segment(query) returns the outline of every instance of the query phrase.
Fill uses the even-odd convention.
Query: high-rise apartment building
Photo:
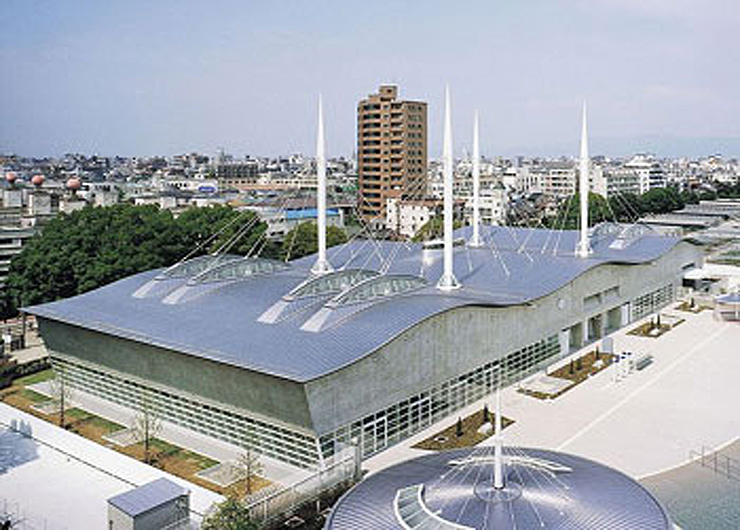
[[[384,226],[386,218],[386,203],[388,198],[419,199],[425,195],[427,178],[427,103],[418,101],[402,101],[397,99],[399,89],[395,86],[381,85],[378,94],[372,94],[358,103],[357,136],[358,150],[359,209],[365,221],[375,226]]]

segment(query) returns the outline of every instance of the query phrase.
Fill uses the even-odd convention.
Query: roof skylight
[[[215,282],[232,281],[246,279],[255,276],[269,274],[287,269],[288,265],[281,261],[267,259],[254,257],[246,257],[240,259],[232,260],[209,267],[191,278],[188,282],[189,285],[195,285]]]
[[[377,277],[379,273],[373,270],[361,269],[346,269],[311,278],[303,282],[284,297],[285,301],[290,301],[302,298],[340,293],[359,283],[371,278]]]
[[[335,307],[354,303],[365,302],[398,295],[423,288],[427,285],[427,281],[423,278],[417,276],[407,275],[380,275],[365,280],[342,292],[327,303],[327,307]]]
[[[206,270],[219,264],[241,259],[241,256],[231,255],[213,255],[209,254],[189,259],[178,263],[168,268],[158,275],[155,279],[160,280],[179,279],[192,277]]]

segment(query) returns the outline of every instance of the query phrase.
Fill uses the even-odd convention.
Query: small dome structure
[[[31,182],[34,186],[39,187],[45,182],[45,176],[41,174],[37,174],[32,177]]]
[[[17,179],[18,178],[16,173],[14,172],[6,172],[5,176],[6,181],[11,185],[15,183]]]
[[[673,530],[673,525],[666,511],[650,492],[633,479],[616,470],[584,458],[555,451],[513,447],[503,449],[504,488],[494,488],[493,475],[494,450],[491,446],[429,454],[406,461],[378,472],[353,487],[335,506],[323,530],[347,530],[361,528],[380,530],[419,528],[442,530],[495,530],[541,528],[566,530]]]
[[[80,189],[81,187],[81,180],[76,177],[72,177],[67,180],[66,185],[67,189],[71,190],[72,191],[76,191]]]

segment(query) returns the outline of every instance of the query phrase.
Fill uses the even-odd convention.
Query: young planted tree
[[[66,424],[65,418],[65,414],[71,402],[73,395],[73,390],[69,383],[69,375],[66,366],[59,364],[54,367],[55,374],[55,378],[50,381],[50,388],[52,396],[52,400],[58,405],[59,420],[59,426],[64,428]]]
[[[250,495],[255,492],[255,485],[260,474],[263,470],[263,466],[259,458],[260,454],[252,448],[250,444],[238,458],[236,465],[236,479],[244,483],[244,495]]]
[[[463,436],[464,432],[463,427],[463,423],[461,418],[458,418],[458,420],[456,426],[456,435],[459,437]]]
[[[490,420],[490,413],[486,403],[485,405],[484,403],[483,412],[483,423],[488,423]]]
[[[151,448],[153,439],[161,433],[162,427],[161,418],[157,409],[150,391],[143,389],[138,397],[137,410],[132,421],[131,429],[136,443],[142,443],[144,447],[144,463],[151,463]]]

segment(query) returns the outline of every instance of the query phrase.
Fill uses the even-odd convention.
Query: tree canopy
[[[580,208],[580,196],[576,193],[561,203],[556,215],[547,220],[547,225],[552,228],[570,230],[579,228]],[[610,209],[610,205],[604,197],[595,193],[589,193],[588,202],[589,223],[594,224],[606,221],[614,221],[614,215]]]
[[[176,217],[169,211],[153,206],[135,206],[126,203],[103,208],[88,207],[70,214],[61,213],[46,224],[43,229],[25,244],[21,253],[12,260],[2,310],[4,317],[13,316],[19,307],[47,302],[83,293],[127,276],[150,269],[169,266],[187,256],[193,257],[218,250],[241,255],[257,254],[274,259],[294,259],[316,252],[318,244],[316,222],[303,222],[288,233],[282,243],[265,238],[266,224],[253,212],[235,210],[227,206],[189,208]],[[331,226],[327,230],[327,247],[347,242],[347,235],[339,228]]]
[[[428,220],[425,224],[421,226],[417,232],[412,238],[412,242],[423,242],[442,238],[444,233],[444,215],[435,215]],[[453,220],[453,230],[462,227],[462,222],[458,220]]]
[[[204,518],[202,525],[202,530],[257,530],[259,527],[257,523],[252,520],[249,512],[241,501],[232,496],[230,496],[214,507],[213,511]]]
[[[696,194],[692,192],[680,192],[676,189],[671,187],[654,188],[641,195],[626,193],[610,195],[607,201],[603,196],[593,193],[589,193],[589,225],[607,221],[618,222],[634,222],[641,216],[645,214],[655,214],[671,212],[683,208],[686,204],[707,198],[706,194]],[[574,229],[578,227],[579,211],[579,196],[577,193],[561,202],[556,215],[546,220],[546,224],[550,227],[561,229]]]
[[[656,213],[665,213],[680,209],[684,207],[684,203],[678,191],[674,188],[653,188],[640,196],[640,201],[643,212]]]
[[[103,208],[88,207],[70,214],[61,213],[45,225],[42,231],[30,239],[11,263],[3,309],[6,316],[13,315],[18,307],[46,302],[83,293],[126,276],[154,268],[168,266],[178,261],[198,246],[203,245],[193,256],[215,250],[243,228],[244,233],[233,246],[231,252],[245,254],[256,245],[267,226],[252,212],[238,212],[227,206],[188,209],[177,218],[169,211],[153,206],[134,206],[127,203]],[[223,228],[222,232],[209,243],[208,238]]]
[[[318,236],[317,223],[310,221],[300,223],[296,226],[285,235],[282,246],[282,256],[288,259],[295,259],[318,252]],[[346,233],[340,228],[333,226],[327,226],[327,248],[337,245],[345,243],[347,239]]]

